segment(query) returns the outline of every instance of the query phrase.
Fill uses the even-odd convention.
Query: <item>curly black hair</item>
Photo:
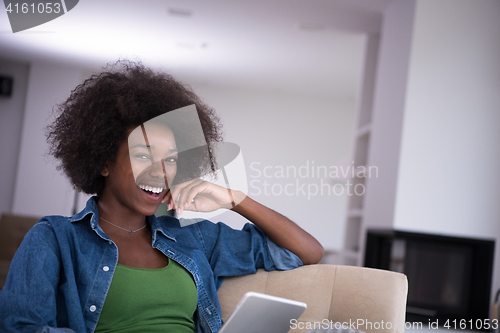
[[[198,160],[194,168],[188,169],[194,163],[184,163],[184,166],[179,165],[179,170],[187,170],[191,177],[195,177],[207,171],[214,173],[217,167],[211,143],[222,141],[221,126],[220,120],[213,109],[204,104],[192,90],[167,74],[153,71],[140,63],[120,60],[113,65],[108,65],[102,73],[92,76],[76,87],[65,102],[56,106],[58,115],[55,121],[47,127],[47,141],[50,145],[50,154],[61,161],[57,170],[63,169],[76,189],[85,193],[99,195],[103,192],[105,178],[101,175],[101,170],[116,158],[119,145],[127,139],[127,131],[161,114],[195,104],[206,141],[209,146],[207,155]],[[182,135],[185,131],[172,128],[175,136]]]

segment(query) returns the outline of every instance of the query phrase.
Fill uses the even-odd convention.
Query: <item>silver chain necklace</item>
[[[147,226],[147,223],[145,223],[145,225],[138,229],[134,230],[130,230],[119,226],[101,217],[99,217],[99,218],[108,223],[118,228],[128,232],[131,234],[132,234],[143,229]]]

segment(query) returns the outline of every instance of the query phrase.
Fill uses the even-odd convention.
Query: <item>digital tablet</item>
[[[289,331],[292,319],[298,319],[307,307],[306,303],[254,292],[247,292],[239,302],[218,333],[285,333]]]

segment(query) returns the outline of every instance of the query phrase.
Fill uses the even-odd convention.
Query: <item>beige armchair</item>
[[[311,265],[302,267],[289,271],[279,271],[267,272],[261,269],[255,274],[225,279],[218,293],[222,311],[223,321],[227,318],[242,296],[249,291],[253,291],[304,302],[309,305],[294,327],[288,333],[302,333],[315,328],[325,328],[326,323],[333,322],[345,323],[346,327],[371,333],[403,333],[404,329],[407,288],[407,280],[404,274],[381,270],[350,266],[330,265]]]
[[[32,226],[37,222],[39,218],[35,217],[22,216],[5,213],[1,215],[0,222],[0,291],[5,283],[11,261],[17,249],[21,243],[25,235]]]

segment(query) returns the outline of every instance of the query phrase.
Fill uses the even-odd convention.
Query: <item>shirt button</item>
[[[104,266],[103,269],[103,271],[107,272],[108,270],[109,272],[109,267],[108,266]]]
[[[109,241],[109,244],[112,244],[112,241]]]
[[[95,305],[91,305],[89,309],[90,309],[91,313],[92,312],[96,311],[96,306]]]

